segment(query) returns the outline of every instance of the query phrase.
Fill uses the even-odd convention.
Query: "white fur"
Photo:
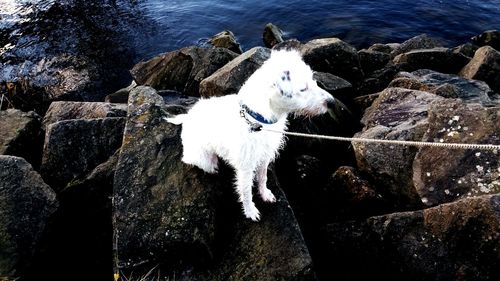
[[[183,147],[183,162],[196,166],[209,173],[217,172],[219,157],[231,165],[235,170],[236,174],[235,187],[243,207],[243,211],[246,217],[256,221],[260,219],[260,214],[252,199],[252,186],[255,178],[261,198],[267,202],[276,202],[275,196],[267,187],[267,167],[275,158],[279,149],[284,145],[284,135],[265,131],[253,132],[249,130],[250,126],[240,115],[240,104],[242,103],[269,120],[278,120],[273,124],[262,124],[264,128],[279,130],[286,130],[287,124],[287,115],[291,113],[309,116],[325,113],[327,109],[327,102],[334,100],[331,95],[318,87],[313,78],[313,72],[303,61],[298,52],[294,51],[273,51],[269,59],[255,72],[248,79],[241,88],[238,94],[200,100],[185,114],[169,118],[168,121],[175,124],[183,124],[181,136]],[[249,115],[245,115],[251,122],[258,122]]]

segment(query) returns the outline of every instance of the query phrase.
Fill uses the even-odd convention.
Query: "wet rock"
[[[91,119],[111,117],[125,117],[127,113],[127,105],[101,102],[72,102],[58,101],[52,103],[43,119],[43,127],[46,131],[49,125],[63,120],[84,119]]]
[[[496,92],[500,92],[500,52],[496,50],[489,46],[485,46],[478,49],[475,54],[471,61],[466,65],[462,69],[459,74],[461,76],[470,79],[475,79],[484,81]]]
[[[268,23],[265,27],[263,34],[263,38],[264,46],[268,48],[273,48],[276,44],[284,42],[283,37],[283,32],[280,28],[275,25],[271,23]]]
[[[460,53],[453,52],[451,49],[443,48],[434,48],[430,49],[422,49],[410,51],[399,55],[392,60],[396,64],[402,65],[402,68],[408,71],[412,71],[420,69],[430,69],[445,73],[457,73],[469,62],[468,58]]]
[[[129,99],[129,109],[122,147],[118,162],[113,185],[115,228],[119,265],[124,272],[130,272],[142,266],[154,266],[159,263],[171,268],[187,263],[198,264],[211,258],[215,232],[215,213],[212,201],[217,185],[210,177],[197,168],[181,163],[182,148],[180,137],[181,127],[169,123],[164,120],[168,115],[162,97],[156,94],[155,90],[149,87],[140,86],[131,91]]]
[[[140,85],[145,85],[150,86],[158,90],[175,90],[191,96],[200,96],[200,82],[204,79],[209,76],[235,58],[238,54],[223,48],[203,48],[192,46],[158,56],[150,60],[136,64],[131,71],[135,81]]]
[[[358,54],[361,67],[364,73],[370,73],[376,70],[384,68],[390,60],[390,55],[387,53],[378,51],[362,49],[363,50],[358,51]]]
[[[452,203],[413,212],[396,213],[370,218],[366,220],[330,224],[327,228],[331,264],[335,265],[335,277],[342,279],[367,279],[402,280],[496,280],[500,275],[497,260],[500,239],[499,230],[500,195],[490,195],[465,199]],[[361,263],[364,270],[358,270]]]
[[[227,49],[237,54],[241,54],[242,50],[240,45],[237,41],[235,36],[231,31],[227,30],[225,30],[211,37],[208,42],[214,46],[214,47],[218,47]]]
[[[96,166],[105,161],[119,148],[122,142],[123,133],[125,122],[125,118],[121,117],[109,117],[107,118],[82,120],[63,120],[50,125],[47,128],[41,168],[41,174],[45,181],[57,192],[61,191],[65,187],[68,182],[93,170]]]
[[[56,211],[58,204],[55,193],[43,181],[39,174],[34,171],[31,165],[22,158],[11,156],[0,155],[0,269],[0,277],[15,280],[25,275],[30,270],[34,253],[39,250],[39,243],[46,230],[48,220],[52,214]]]
[[[403,72],[399,73],[393,81],[389,85],[389,87],[400,87],[410,89],[430,92],[446,98],[459,98],[469,103],[480,103],[487,106],[491,106],[500,104],[494,99],[490,98],[493,94],[493,92],[485,82],[475,80],[465,79],[456,75],[439,73],[431,70],[422,69],[412,72],[413,73]]]
[[[456,53],[460,53],[465,56],[469,58],[472,58],[477,50],[478,48],[477,46],[470,43],[466,43],[452,49],[452,51]]]
[[[398,46],[391,52],[391,57],[395,57],[400,54],[406,53],[414,50],[425,49],[430,49],[439,47],[443,47],[442,43],[438,40],[428,36],[427,34],[421,34],[405,41]]]
[[[315,79],[320,87],[327,91],[334,96],[340,98],[349,96],[352,92],[353,88],[351,84],[347,81],[339,77],[329,73],[321,72],[314,72],[313,79]]]
[[[363,131],[355,134],[356,137],[367,138],[401,140],[421,140],[428,126],[427,116],[431,102],[444,98],[425,92],[400,88],[386,88],[366,111],[361,121],[364,125]],[[383,195],[398,208],[415,208],[421,205],[420,198],[414,187],[412,179],[412,166],[417,150],[413,147],[356,142],[353,145],[359,169],[373,179],[376,185],[383,187]]]
[[[270,50],[262,47],[255,47],[240,55],[205,79],[200,84],[200,95],[203,97],[223,96],[229,94],[236,94],[242,85],[248,78],[252,74],[262,65],[264,61],[268,59],[270,55]]]
[[[454,150],[432,147],[421,147],[416,155],[413,166],[413,180],[417,192],[426,205],[433,205],[456,200],[461,198],[486,194],[500,193],[500,164],[498,152],[492,151],[468,150],[458,149]],[[496,144],[500,143],[500,118],[498,107],[486,108],[478,104],[468,104],[458,100],[443,100],[433,103],[429,111],[429,126],[423,137],[423,141],[453,143],[457,142],[464,143],[483,143]]]
[[[324,38],[309,41],[301,47],[301,52],[306,63],[310,65],[313,70],[323,72],[327,72],[341,77],[353,83],[362,79],[363,75],[360,64],[358,55],[356,49],[350,45],[337,38]]]
[[[43,143],[43,133],[41,130],[41,118],[36,113],[32,112],[27,113],[13,109],[9,109],[4,111],[0,111],[0,155],[9,155],[21,157],[25,159],[36,168],[39,166],[41,159]]]
[[[488,45],[497,50],[498,51],[500,51],[500,32],[496,30],[488,30],[479,35],[475,36],[471,38],[473,43],[479,46],[483,46]]]

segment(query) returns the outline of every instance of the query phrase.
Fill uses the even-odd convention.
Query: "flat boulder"
[[[313,70],[321,72],[327,72],[341,77],[353,83],[362,79],[364,75],[361,68],[358,54],[355,48],[343,41],[337,38],[325,38],[321,39],[314,39],[301,46],[300,50],[306,63],[310,65]]]
[[[485,81],[495,92],[500,92],[500,52],[496,50],[489,46],[485,46],[480,48],[476,51],[474,56],[467,65],[465,65],[458,75],[468,79],[473,79]]]
[[[58,192],[62,190],[69,182],[90,172],[98,165],[104,162],[121,146],[125,121],[125,117],[107,117],[109,118],[91,119],[67,120],[60,121],[52,124],[47,127],[41,167],[40,171],[42,176],[47,183]]]
[[[457,73],[468,63],[470,59],[462,54],[447,48],[437,47],[438,48],[413,50],[396,56],[393,60],[394,64],[402,65],[402,68],[408,71],[412,71],[420,69],[430,69],[445,73]]]
[[[445,74],[426,69],[422,69],[410,73],[406,72],[400,72],[396,77],[389,85],[389,87],[398,87],[410,89],[430,92],[446,98],[459,98],[469,103],[480,103],[487,106],[491,106],[500,104],[500,102],[493,97],[493,92],[485,82],[477,80],[467,79],[451,74]]]
[[[495,280],[500,274],[498,266],[498,246],[500,242],[499,227],[500,195],[485,195],[479,197],[463,199],[456,202],[416,211],[395,213],[354,221],[329,224],[326,228],[328,243],[328,256],[336,278],[362,280],[372,279],[395,280]],[[361,265],[364,270],[358,270]]]
[[[200,96],[199,89],[201,81],[235,58],[237,54],[224,48],[204,48],[192,46],[187,47],[155,57],[147,61],[140,62],[134,66],[130,72],[137,84],[142,85],[150,86],[158,90],[175,90],[191,96]]]
[[[61,101],[57,101],[51,103],[43,119],[43,128],[46,130],[49,125],[62,120],[87,119],[91,119],[111,117],[125,117],[127,113],[127,106],[123,104],[119,104],[103,102],[81,102]]]
[[[24,112],[14,109],[10,109],[6,110],[0,111],[0,155],[10,155],[24,158],[36,168],[39,166],[41,159],[43,143],[43,133],[41,129],[41,117],[33,111],[29,112]]]
[[[240,55],[216,71],[211,75],[200,82],[200,95],[205,98],[209,97],[220,96],[231,94],[236,94],[245,81],[270,57],[270,51],[268,48],[260,47],[255,47]]]
[[[421,147],[416,155],[413,165],[413,180],[416,190],[424,203],[430,206],[452,201],[462,198],[487,194],[500,193],[500,163],[497,151],[490,150],[456,149],[452,150],[434,147]],[[434,102],[429,110],[428,127],[423,137],[422,141],[457,143],[500,144],[500,116],[498,107],[484,107],[478,104],[469,104],[459,100],[442,100]]]
[[[0,155],[0,275],[7,280],[16,280],[27,274],[30,270],[34,255],[40,248],[41,239],[47,229],[49,219],[59,206],[55,193],[48,185],[44,183],[40,175],[34,171],[31,165],[22,158],[12,156]]]

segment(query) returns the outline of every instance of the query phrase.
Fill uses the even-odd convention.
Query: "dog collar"
[[[270,120],[264,117],[260,114],[252,110],[247,106],[245,104],[241,104],[241,111],[242,113],[246,113],[249,115],[258,122],[264,124],[273,124],[277,122],[277,120]],[[243,115],[242,117],[244,117]]]

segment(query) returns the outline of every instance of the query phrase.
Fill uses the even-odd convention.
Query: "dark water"
[[[260,44],[263,28],[267,22],[273,22],[284,30],[288,38],[296,38],[303,41],[319,37],[333,36],[338,37],[360,48],[378,42],[400,42],[418,34],[426,33],[442,39],[451,46],[465,42],[472,36],[489,29],[500,29],[500,0],[425,0],[421,1],[409,0],[392,1],[342,0],[331,1],[313,0],[294,0],[282,1],[260,0],[245,1],[227,0],[142,0],[118,1],[86,1],[96,5],[95,9],[104,9],[100,13],[115,20],[126,35],[128,45],[136,51],[138,59],[149,58],[159,53],[199,43],[210,36],[225,29],[233,31],[245,50]],[[33,11],[48,9],[55,2],[86,2],[84,1],[54,1],[0,0],[0,29],[11,26],[20,21],[29,21]],[[94,3],[104,3],[102,7]],[[124,27],[130,21],[130,26]]]

